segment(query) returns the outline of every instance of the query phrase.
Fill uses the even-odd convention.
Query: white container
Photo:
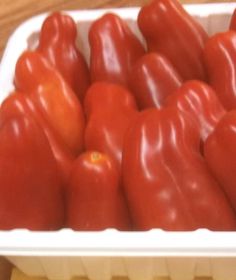
[[[75,276],[88,277],[92,280],[108,280],[113,276],[121,276],[128,277],[132,280],[149,280],[160,277],[169,277],[174,280],[189,280],[199,276],[210,277],[217,280],[236,280],[236,232],[213,232],[203,229],[192,232],[167,232],[160,230],[153,230],[146,232],[120,232],[112,229],[100,232],[76,232],[66,229],[56,232],[32,232],[25,230],[0,231],[0,255],[4,256],[25,273],[29,275],[40,276],[45,276],[53,280],[66,280]],[[3,55],[0,67],[0,102],[6,97],[13,88],[14,67],[17,59],[24,49],[34,47],[37,42],[37,35],[46,16],[45,14],[30,19],[18,27],[10,38]],[[236,3],[185,5],[186,9],[201,22],[209,34],[228,29],[231,14],[236,7]],[[90,23],[109,10],[95,10],[93,11],[71,11],[67,12],[78,22],[78,29],[81,40],[80,44],[88,60],[89,59],[87,34]],[[127,20],[132,28],[142,41],[135,22],[139,8],[127,8],[125,9],[110,9],[109,11],[114,12]]]

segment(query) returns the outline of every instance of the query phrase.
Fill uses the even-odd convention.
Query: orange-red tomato
[[[75,158],[63,141],[58,136],[54,131],[51,126],[43,116],[38,109],[28,96],[19,92],[15,92],[5,99],[1,105],[0,110],[0,119],[6,119],[18,116],[25,116],[35,120],[39,124],[43,130],[49,142],[50,146],[59,168],[60,173],[63,179],[64,185],[66,185],[69,177],[73,161]]]
[[[38,52],[34,51],[25,51],[17,61],[15,73],[15,81],[16,89],[29,96],[32,101],[47,121],[72,152],[76,155],[83,150],[84,124],[84,116],[80,102],[74,93],[57,70],[49,64],[47,60]]]

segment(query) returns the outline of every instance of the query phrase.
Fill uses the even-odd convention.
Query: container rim
[[[188,257],[192,256],[197,257],[236,257],[236,232],[215,232],[205,229],[199,229],[195,231],[183,232],[171,232],[158,229],[153,229],[149,231],[137,232],[123,232],[113,229],[108,229],[103,231],[93,232],[85,232],[74,231],[70,229],[63,229],[58,231],[48,232],[38,232],[21,229],[7,231],[0,231],[0,255],[11,256],[103,256],[112,257],[129,256],[142,257],[146,256],[153,257]]]

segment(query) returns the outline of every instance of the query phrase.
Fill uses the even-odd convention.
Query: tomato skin
[[[236,9],[235,9],[232,15],[230,20],[229,29],[232,30],[236,31]]]
[[[17,90],[29,96],[31,100],[54,130],[71,151],[75,155],[76,155],[83,150],[84,124],[85,121],[81,105],[75,94],[66,83],[58,71],[48,63],[46,59],[37,51],[25,51],[19,58],[16,65],[15,76],[15,85]]]
[[[190,15],[186,12],[178,0],[154,0],[140,9],[137,22],[140,29],[147,42],[148,51],[154,52],[156,51],[164,54],[168,58],[184,80],[194,79],[207,80],[206,72],[204,67],[203,56],[203,49],[208,36],[199,23]]]
[[[89,31],[89,40],[91,53],[90,54],[90,66],[91,80],[92,82],[99,81],[104,81],[116,83],[126,86],[128,86],[128,79],[131,68],[138,58],[142,56],[145,52],[144,48],[140,42],[129,28],[126,22],[116,15],[111,13],[107,13],[97,20],[94,21]]]
[[[207,228],[211,230],[235,230],[236,224],[236,217],[229,203],[217,182],[211,175],[205,162],[199,151],[200,138],[197,126],[182,113],[176,109],[170,108],[160,110],[156,109],[150,109],[141,113],[127,132],[125,139],[122,166],[124,188],[130,211],[132,221],[136,230],[147,230],[153,228],[160,228],[166,230],[194,230],[198,228]],[[221,205],[216,208],[215,205]]]
[[[95,150],[107,154],[120,166],[121,162],[124,137],[127,129],[133,118],[135,118],[137,113],[137,109],[135,100],[132,94],[125,88],[117,84],[102,82],[96,82],[91,86],[87,92],[84,104],[87,120],[85,132],[85,144],[86,150]]]
[[[236,109],[226,113],[217,125],[213,132],[209,136],[206,141],[204,147],[204,155],[209,166],[212,172],[219,182],[227,195],[233,206],[236,211],[236,195],[235,186],[236,178],[235,174],[236,158],[236,150],[235,146],[236,136]]]
[[[71,175],[71,179],[68,187],[67,202],[67,226],[75,230],[103,230],[109,228],[115,228],[121,230],[130,230],[130,223],[129,216],[120,184],[119,172],[115,164],[109,156],[95,151],[87,151],[79,156],[74,163]]]
[[[208,72],[209,80],[209,84],[213,87],[217,94],[220,100],[226,109],[229,110],[236,108],[236,87],[235,83],[236,73],[236,68],[235,64],[236,58],[236,31],[227,31],[225,32],[219,33],[211,37],[207,42],[204,51],[204,55],[206,67]]]
[[[50,125],[40,113],[38,109],[30,99],[27,95],[19,92],[13,92],[5,99],[1,105],[0,110],[0,119],[8,119],[14,117],[21,116],[25,116],[36,121],[38,125],[42,128],[46,136],[49,143],[55,159],[58,165],[58,167],[65,186],[66,185],[69,177],[74,157],[67,147],[61,140],[54,132]]]
[[[1,118],[0,123],[0,217],[0,228],[3,230],[8,230],[16,228],[25,228],[31,230],[57,230],[64,226],[64,203],[62,183],[58,171],[56,163],[47,140],[43,132],[37,123],[27,117],[19,116],[8,119]]]
[[[182,79],[178,73],[167,58],[161,54],[156,52],[157,53],[149,53],[141,57],[134,65],[131,72],[130,77],[130,87],[135,96],[138,105],[140,109],[143,109],[152,107],[161,108],[164,103],[166,98],[174,91],[182,85]]]
[[[85,59],[80,51],[76,45],[77,32],[76,28],[76,24],[72,18],[68,15],[63,14],[58,12],[54,12],[47,17],[43,23],[39,36],[39,44],[37,50],[54,66],[59,71],[66,81],[71,87],[76,94],[80,100],[82,102],[87,89],[90,83],[89,70]]]
[[[166,103],[167,106],[172,106],[176,107],[181,111],[190,115],[196,122],[198,124],[201,137],[202,140],[205,141],[209,134],[212,132],[219,121],[224,115],[226,111],[221,103],[218,98],[215,91],[207,84],[203,82],[196,80],[192,80],[186,82],[178,89],[171,95],[167,98]]]

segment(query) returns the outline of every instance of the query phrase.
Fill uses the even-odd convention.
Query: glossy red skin
[[[145,52],[144,48],[141,43],[130,29],[126,22],[116,15],[111,13],[107,13],[100,18],[94,21],[89,31],[90,55],[90,70],[92,82],[99,81],[105,81],[117,83],[126,86],[128,85],[128,79],[131,68],[138,58],[142,56]]]
[[[67,226],[75,230],[103,230],[109,228],[115,228],[119,230],[130,230],[130,224],[129,215],[121,187],[120,186],[120,182],[119,173],[116,165],[109,156],[98,152],[88,151],[78,157],[73,166],[70,183],[68,187],[67,204]]]
[[[84,96],[88,87],[89,87],[90,81],[89,72],[87,64],[83,55],[80,51],[76,45],[77,35],[76,23],[74,21],[70,16],[58,12],[54,12],[47,17],[43,23],[40,33],[39,40],[38,51],[44,55],[51,64],[53,64],[62,75],[66,81],[71,87],[81,101],[83,101]]]
[[[46,120],[67,146],[71,150],[74,155],[76,155],[83,150],[84,125],[85,120],[80,102],[73,91],[71,89],[66,83],[58,71],[48,63],[46,59],[37,51],[25,51],[19,58],[16,65],[15,76],[15,85],[17,90],[29,96],[31,100],[43,115]]]
[[[204,155],[209,166],[211,170],[215,177],[220,183],[236,211],[236,174],[235,170],[236,162],[236,148],[235,144],[236,138],[236,109],[226,113],[220,121],[213,132],[209,136],[206,141],[204,147]]]
[[[5,99],[1,105],[0,110],[0,118],[5,120],[14,117],[19,116],[25,116],[37,122],[43,130],[46,136],[49,143],[55,159],[58,165],[61,176],[65,186],[68,182],[73,162],[75,158],[64,143],[61,141],[60,137],[57,137],[49,123],[48,123],[31,100],[26,95],[19,92],[14,92]]]
[[[90,87],[86,94],[84,106],[87,118],[87,123],[85,131],[85,144],[86,150],[95,150],[107,154],[120,166],[122,155],[123,142],[126,131],[133,118],[135,118],[137,113],[137,109],[134,97],[132,95],[129,91],[120,85],[104,82],[97,82]]]
[[[230,110],[236,108],[236,81],[235,83],[236,75],[236,66],[235,62],[236,58],[236,31],[226,31],[228,32],[219,33],[211,37],[208,41],[205,47],[204,54],[206,66],[208,72],[209,80],[210,85],[214,88],[221,102],[227,110]]]
[[[147,42],[148,50],[150,52],[156,51],[164,54],[171,62],[184,80],[195,79],[205,80],[207,79],[202,55],[204,46],[208,36],[199,23],[189,14],[185,10],[178,0],[152,0],[150,3],[141,8],[139,13],[137,22],[140,29]]]
[[[200,228],[206,228],[212,230],[235,230],[236,224],[236,218],[232,209],[222,190],[215,179],[211,175],[205,162],[199,151],[200,138],[198,130],[194,123],[183,114],[176,109],[169,108],[160,110],[152,109],[142,112],[130,128],[126,135],[123,156],[123,180],[125,192],[130,210],[132,220],[136,230],[147,230],[153,228],[160,228],[166,230],[194,230]]]
[[[209,134],[212,132],[219,121],[224,115],[226,112],[223,106],[219,100],[214,90],[207,84],[203,82],[196,80],[186,82],[174,93],[167,98],[166,103],[167,106],[173,106],[178,108],[182,112],[190,114],[191,116],[196,122],[198,124],[201,137],[202,140],[205,141]]]
[[[52,153],[48,142],[41,128],[31,119],[21,116],[14,117],[0,120],[0,214],[0,229],[7,230],[18,228],[24,228],[32,230],[59,230],[64,224],[64,202],[62,185],[55,160]]]
[[[140,109],[143,109],[152,107],[161,108],[164,104],[166,98],[176,90],[180,87],[183,81],[179,74],[167,58],[161,54],[156,52],[157,53],[149,53],[140,58],[134,65],[130,74],[130,87],[132,91],[135,96],[137,103]]]
[[[231,17],[229,28],[231,30],[232,30],[236,31],[236,9],[235,9]]]

